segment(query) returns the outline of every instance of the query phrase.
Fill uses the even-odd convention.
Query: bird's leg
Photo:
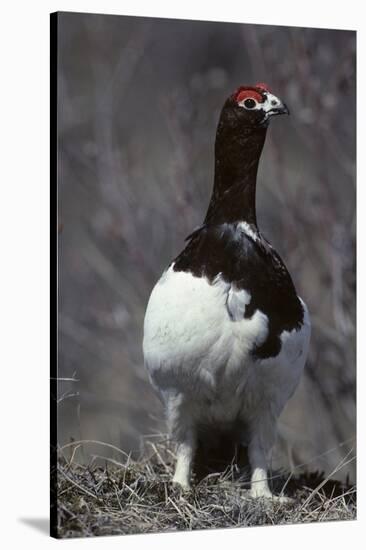
[[[263,445],[259,437],[254,436],[248,448],[249,460],[252,468],[251,485],[251,489],[250,493],[253,498],[266,498],[283,504],[287,504],[293,502],[293,499],[282,495],[278,496],[273,494],[269,488],[267,470],[268,469],[267,460],[268,451],[272,446]],[[269,438],[266,443],[272,440]]]
[[[249,459],[252,468],[251,483],[251,496],[255,498],[265,497],[266,498],[271,498],[273,496],[268,484],[266,453],[262,446],[259,437],[254,437],[251,442],[248,449]]]
[[[267,473],[268,465],[267,460],[269,452],[275,441],[276,419],[270,411],[263,411],[262,414],[255,415],[250,430],[251,435],[248,450],[248,456],[252,471],[251,480],[251,496],[258,498],[262,497],[269,498],[274,498],[268,484],[268,478]]]
[[[191,416],[185,402],[184,397],[180,394],[172,394],[167,403],[167,415],[169,431],[171,436],[178,443],[177,452],[177,459],[175,471],[173,479],[173,483],[179,485],[183,490],[190,490],[190,480],[194,455],[196,448],[196,436]]]
[[[190,480],[195,449],[196,445],[194,440],[193,433],[190,431],[186,436],[184,440],[178,443],[177,455],[177,459],[175,471],[173,479],[173,483],[178,485],[184,490],[190,490]]]

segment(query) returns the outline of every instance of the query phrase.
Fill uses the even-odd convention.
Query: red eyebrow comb
[[[238,102],[243,100],[246,98],[253,98],[259,102],[263,102],[263,98],[257,90],[264,92],[270,92],[270,87],[265,83],[261,82],[251,86],[243,86],[239,87],[233,95],[234,99]]]
[[[239,102],[244,100],[247,98],[252,98],[259,102],[263,102],[263,99],[260,93],[259,93],[253,89],[239,89],[234,96],[236,101]]]

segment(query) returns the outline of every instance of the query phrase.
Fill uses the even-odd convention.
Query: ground
[[[60,538],[97,536],[102,535],[143,533],[214,528],[288,524],[323,521],[356,519],[356,488],[347,483],[343,484],[317,473],[304,473],[296,476],[278,472],[271,474],[271,485],[275,494],[283,493],[292,498],[288,503],[250,499],[248,488],[248,471],[232,464],[222,474],[212,473],[194,485],[192,491],[183,493],[171,484],[174,453],[166,443],[151,444],[152,452],[148,458],[132,460],[121,452],[121,462],[107,459],[103,467],[92,462],[87,466],[76,463],[76,451],[66,458],[61,452],[57,469],[57,493],[58,521],[55,535]],[[75,451],[80,447],[75,444]]]

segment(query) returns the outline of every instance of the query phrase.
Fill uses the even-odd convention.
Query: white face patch
[[[278,109],[284,108],[284,104],[278,97],[271,93],[267,91],[263,92],[264,100],[263,102],[258,102],[255,96],[258,94],[253,94],[253,97],[246,97],[237,103],[241,107],[249,111],[261,110],[265,113],[264,121],[268,120],[269,117],[273,114],[275,114],[275,110]]]

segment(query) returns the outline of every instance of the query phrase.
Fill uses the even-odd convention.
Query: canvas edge
[[[57,226],[57,138],[58,131],[57,118],[57,106],[58,102],[57,83],[58,55],[58,12],[50,13],[50,534],[54,538],[60,538],[57,527],[57,442],[58,438],[57,429],[57,392],[58,386],[57,382],[58,372],[57,341],[57,309],[58,295],[57,272],[57,239],[58,235]]]

